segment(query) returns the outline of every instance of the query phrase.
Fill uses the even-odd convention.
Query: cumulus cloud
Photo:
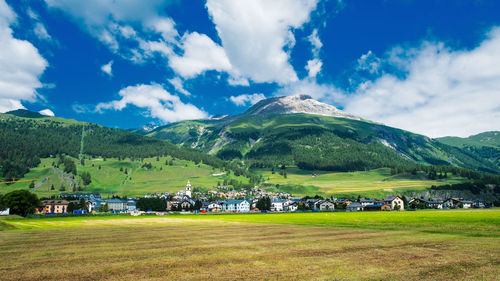
[[[244,94],[236,96],[232,96],[228,99],[237,106],[242,106],[249,105],[247,104],[253,105],[260,101],[266,98],[264,94],[260,93],[256,93],[252,94]]]
[[[311,59],[313,60],[309,60],[305,68],[307,71],[308,69],[308,76],[311,77],[316,77],[317,74],[321,71],[322,65],[322,61],[318,59]]]
[[[112,72],[112,67],[113,61],[110,61],[110,62],[101,66],[101,71],[105,73],[106,74],[111,77],[113,75]]]
[[[53,111],[49,109],[45,109],[38,112],[43,115],[48,116],[54,117],[55,115]]]
[[[174,78],[168,80],[171,85],[174,86],[175,90],[178,92],[187,96],[190,96],[191,94],[190,92],[185,89],[183,85],[183,81],[178,77],[174,77]]]
[[[487,38],[476,48],[469,50],[453,50],[447,47],[442,43],[425,42],[416,48],[407,48],[397,47],[392,49],[384,62],[389,64],[405,74],[401,77],[394,74],[385,73],[375,80],[362,83],[354,95],[350,96],[345,105],[345,109],[351,113],[390,125],[434,137],[449,135],[467,136],[481,132],[500,129],[500,51],[500,28],[494,28],[487,34]]]
[[[311,11],[315,9],[317,0],[303,0],[291,1],[281,0],[267,1],[263,0],[247,1],[219,0],[208,0],[206,6],[215,25],[223,47],[231,64],[233,71],[242,77],[251,79],[256,82],[276,82],[280,84],[284,84],[298,80],[296,73],[289,61],[291,49],[295,43],[295,39],[292,30],[301,27],[304,23],[308,22]]]
[[[104,103],[99,103],[96,107],[96,112],[102,112],[105,110],[116,110],[121,111],[129,105],[132,105],[141,108],[145,108],[150,116],[164,121],[165,122],[175,122],[181,120],[207,118],[208,114],[204,111],[191,104],[183,103],[178,96],[172,95],[165,90],[161,85],[155,84],[145,85],[144,83],[139,85],[126,87],[119,91],[120,99]]]
[[[36,89],[43,86],[39,79],[48,64],[46,60],[40,55],[38,51],[30,42],[14,38],[10,25],[16,23],[16,15],[4,0],[0,0],[0,112],[4,112],[15,109],[24,108],[21,101],[35,102],[38,96]]]
[[[182,48],[184,52],[183,56],[173,55],[169,61],[169,66],[178,74],[185,78],[191,78],[200,74],[207,70],[228,71],[231,69],[231,65],[223,48],[215,43],[206,35],[193,32],[193,33],[185,33],[181,40]]]

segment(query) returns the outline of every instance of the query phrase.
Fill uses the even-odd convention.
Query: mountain
[[[262,100],[240,115],[226,117],[219,120],[210,119],[181,121],[157,128],[146,136],[168,140],[173,143],[185,147],[196,148],[224,159],[244,159],[251,167],[271,167],[294,164],[304,169],[314,169],[340,171],[362,170],[383,167],[395,167],[419,164],[448,165],[463,167],[486,172],[499,173],[500,167],[489,161],[455,146],[451,146],[427,137],[362,119],[340,110],[330,105],[319,102],[306,95],[297,95],[288,97],[278,97]]]
[[[259,101],[259,102],[246,111],[244,115],[253,115],[276,114],[292,114],[301,113],[335,117],[340,117],[358,120],[361,120],[361,118],[351,115],[331,105],[319,102],[315,100],[310,96],[306,95],[293,95],[291,96],[271,98]]]
[[[490,132],[486,132],[475,135],[470,136],[466,138],[454,137],[446,137],[438,138],[438,142],[439,141],[445,144],[459,148],[469,153],[488,160],[495,166],[500,167],[500,131],[492,131]]]

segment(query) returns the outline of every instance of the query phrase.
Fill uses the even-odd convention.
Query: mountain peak
[[[268,114],[289,114],[302,113],[329,116],[346,118],[360,120],[360,118],[347,113],[338,109],[334,106],[320,102],[312,98],[311,96],[302,94],[296,94],[296,95],[277,97],[270,98],[260,101],[247,110],[245,114],[253,115]]]

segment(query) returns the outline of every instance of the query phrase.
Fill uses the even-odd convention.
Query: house
[[[171,210],[176,211],[174,210],[179,210],[180,204],[181,202],[180,201],[172,200],[171,201],[167,201],[167,210]]]
[[[276,212],[282,212],[284,211],[284,207],[286,200],[282,199],[272,199],[271,202],[271,211]]]
[[[106,203],[108,205],[108,209],[111,211],[126,211],[127,209],[127,202],[126,200],[116,199],[104,199],[102,203]]]
[[[179,206],[181,210],[191,210],[194,206],[196,202],[192,199],[191,199],[187,196],[185,196],[180,202]]]
[[[248,201],[244,200],[227,200],[222,203],[222,211],[235,212],[249,212],[250,210],[250,204]]]
[[[217,202],[211,202],[208,204],[207,211],[212,212],[218,212],[222,211],[222,205]]]
[[[8,209],[0,210],[0,216],[6,216],[10,214],[10,208],[6,208]]]
[[[364,206],[370,205],[374,205],[376,204],[376,200],[375,199],[367,198],[362,198],[359,200],[359,204],[360,203]]]
[[[375,204],[371,205],[365,205],[364,207],[364,211],[382,211],[391,210],[391,206],[387,204]]]
[[[465,209],[466,208],[471,208],[473,204],[473,202],[468,200],[461,200],[459,204],[459,208],[460,206]]]
[[[65,200],[45,200],[41,202],[44,206],[43,209],[39,212],[43,214],[60,214],[67,213],[67,208],[69,204],[69,202]]]
[[[397,196],[389,196],[384,199],[384,202],[389,205],[390,205],[392,210],[404,210],[404,203],[403,199],[399,196],[395,195]]]
[[[289,202],[285,207],[285,211],[289,212],[293,212],[297,211],[299,204],[299,202],[293,201]]]
[[[136,201],[134,200],[128,200],[127,203],[127,212],[135,212],[136,210]]]
[[[364,208],[362,204],[361,203],[353,202],[355,203],[350,203],[350,204],[346,206],[346,211],[350,212],[357,211],[363,211]]]
[[[330,200],[324,200],[319,202],[319,210],[322,211],[330,211],[335,209],[335,207],[334,203],[329,201]]]

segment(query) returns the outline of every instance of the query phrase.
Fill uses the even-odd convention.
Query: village
[[[42,206],[35,213],[44,215],[67,214],[83,214],[100,212],[123,213],[129,213],[133,215],[140,215],[146,213],[167,214],[167,212],[196,213],[236,213],[301,212],[310,211],[314,212],[341,211],[349,212],[366,211],[391,211],[427,209],[483,208],[487,207],[482,200],[465,200],[461,198],[448,198],[444,199],[430,198],[407,198],[398,195],[388,196],[383,199],[357,197],[357,199],[311,197],[298,197],[288,193],[265,191],[256,186],[249,191],[245,190],[238,191],[230,190],[224,186],[220,186],[215,190],[210,190],[204,193],[200,192],[193,192],[190,182],[188,181],[186,187],[175,193],[169,192],[146,195],[140,198],[111,198],[105,199],[98,193],[62,193],[53,200],[42,200]],[[155,207],[147,207],[147,202],[155,202]]]

